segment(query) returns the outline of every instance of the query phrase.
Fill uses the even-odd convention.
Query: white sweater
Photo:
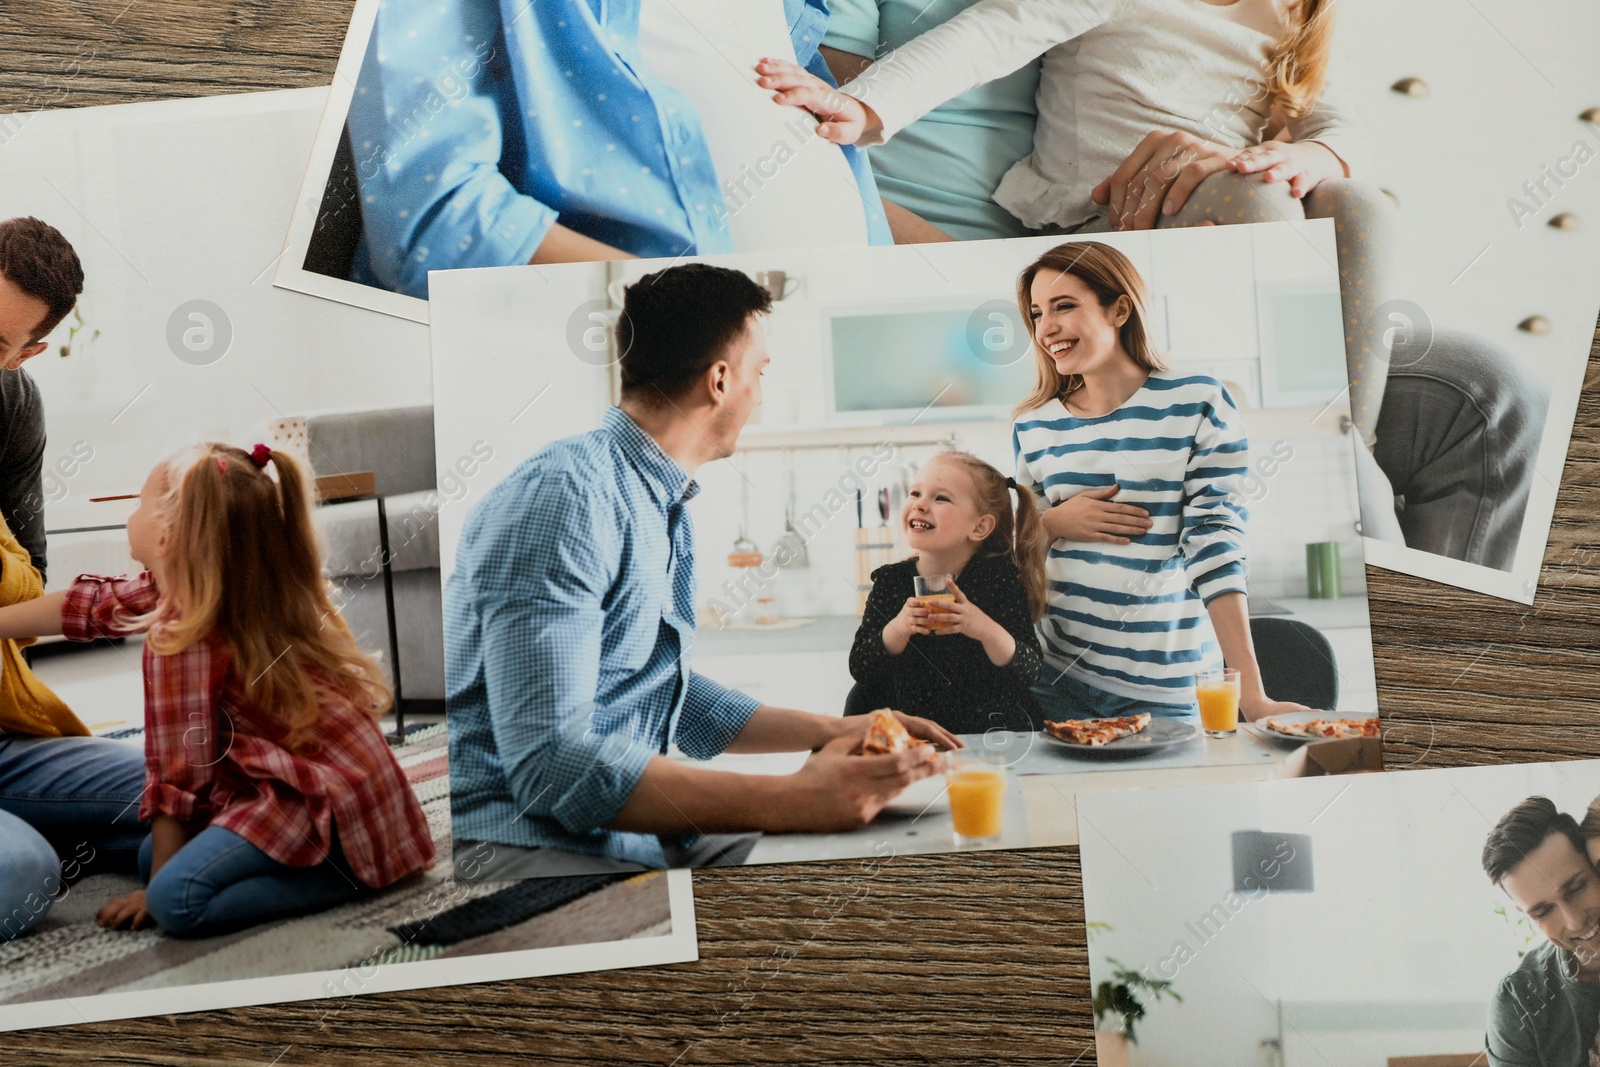
[[[1093,187],[1110,175],[1152,130],[1182,130],[1231,148],[1243,149],[1271,138],[1271,100],[1266,89],[1265,66],[1286,29],[1285,0],[1239,0],[1225,7],[1198,0],[983,0],[868,67],[846,90],[878,112],[885,140],[942,102],[1044,55],[1037,101],[1039,116],[1033,151],[1007,172],[993,198],[1030,227],[1072,226],[1104,212],[1089,198]],[[1365,151],[1351,114],[1340,106],[1331,78],[1312,113],[1287,124],[1293,140],[1317,140],[1339,156],[1353,176]]]

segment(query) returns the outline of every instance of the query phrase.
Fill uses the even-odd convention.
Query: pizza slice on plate
[[[891,754],[906,751],[916,742],[890,709],[879,709],[870,713],[870,719],[862,746],[862,754]]]
[[[1299,722],[1283,720],[1275,717],[1262,720],[1263,727],[1285,736],[1324,739],[1342,739],[1380,736],[1380,721],[1378,717],[1358,718],[1316,718]]]
[[[1045,730],[1050,736],[1070,744],[1097,747],[1137,734],[1146,728],[1152,719],[1150,713],[1141,713],[1136,715],[1101,719],[1076,719],[1059,722],[1045,721]]]

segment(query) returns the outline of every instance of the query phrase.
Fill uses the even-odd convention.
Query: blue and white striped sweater
[[[1118,695],[1165,703],[1192,703],[1192,677],[1197,668],[1221,665],[1204,605],[1220,593],[1246,591],[1245,499],[1248,447],[1242,417],[1222,383],[1205,376],[1170,371],[1153,373],[1124,405],[1100,419],[1077,418],[1056,399],[1021,416],[1012,425],[1017,482],[1036,492],[1045,508],[1088,489],[1120,484],[1116,500],[1148,509],[1153,527],[1126,546],[1095,542],[1055,541],[1048,555],[1049,607],[1038,627],[1046,659],[1044,682],[1065,671],[1087,684]]]

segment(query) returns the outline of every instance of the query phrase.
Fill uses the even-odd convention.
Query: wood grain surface
[[[848,862],[701,872],[694,877],[701,960],[694,964],[165,1017],[0,1035],[0,1064],[173,1064],[236,1067],[307,1064],[467,1064],[517,1062],[563,1064],[1094,1064],[1079,864],[1076,848],[952,857],[896,857],[867,870]],[[1529,608],[1369,568],[1368,576],[1387,764],[1391,769],[1600,757],[1600,569],[1600,376],[1593,350],[1536,603]],[[0,1],[0,112],[321,85],[331,80],[352,4],[343,0],[29,0]]]

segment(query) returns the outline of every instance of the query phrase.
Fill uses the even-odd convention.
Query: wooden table
[[[355,998],[328,1024],[317,1002],[0,1035],[0,1060],[8,1064],[177,1063],[226,1067],[308,1064],[584,1064],[927,1063],[1093,1064],[1078,850],[1067,848],[970,856],[896,857],[866,869],[852,862],[698,872],[695,881],[702,958],[697,964]],[[1594,620],[1599,615],[1600,387],[1592,358],[1538,596],[1531,609],[1383,572],[1368,570],[1387,763],[1392,769],[1600,757],[1600,642]],[[8,0],[0,10],[0,112],[326,84],[330,82],[352,5],[346,0]],[[62,63],[77,59],[81,73],[64,81]]]

